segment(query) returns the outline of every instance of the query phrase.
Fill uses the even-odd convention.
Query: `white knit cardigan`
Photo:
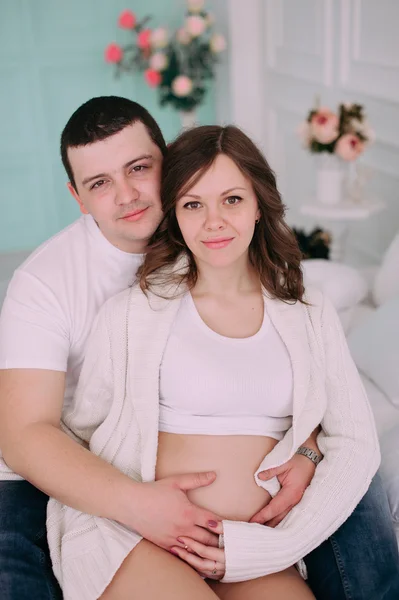
[[[320,423],[323,431],[318,435],[318,445],[324,457],[301,501],[276,528],[233,521],[223,521],[226,563],[225,582],[243,581],[276,572],[291,566],[323,542],[347,519],[365,493],[379,465],[380,455],[373,417],[359,375],[350,355],[338,317],[330,302],[315,290],[305,295],[310,307],[298,302],[289,304],[266,296],[265,305],[270,317],[286,346],[292,363],[294,386],[292,427],[262,462],[254,476],[258,485],[265,485],[257,476],[258,471],[285,463]],[[146,482],[154,480],[157,454],[159,399],[159,373],[163,352],[182,297],[166,300],[152,294],[147,298],[136,285],[108,301],[100,311],[88,342],[86,355],[74,401],[64,418],[66,426],[94,452],[135,480]],[[101,595],[128,554],[142,538],[139,534],[116,522],[82,513],[51,499],[48,506],[48,538],[54,571],[63,591],[65,600],[94,600]]]

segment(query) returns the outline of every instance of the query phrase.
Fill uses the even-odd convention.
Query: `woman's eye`
[[[189,210],[194,210],[199,208],[200,207],[200,203],[196,201],[192,201],[185,204],[184,207],[185,208]]]
[[[131,172],[141,172],[148,168],[146,165],[135,165],[131,170]]]
[[[226,203],[231,206],[233,206],[238,204],[241,202],[242,198],[237,196],[231,196],[226,199]]]

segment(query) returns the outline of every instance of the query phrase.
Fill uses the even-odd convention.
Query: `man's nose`
[[[116,203],[120,205],[128,204],[138,199],[139,195],[138,189],[136,187],[133,182],[128,180],[127,178],[123,178],[122,180],[117,183]]]

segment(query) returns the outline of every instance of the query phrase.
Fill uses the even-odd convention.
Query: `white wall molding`
[[[264,104],[264,77],[265,73],[264,64],[263,19],[263,0],[250,0],[250,11],[248,6],[249,2],[242,2],[242,0],[229,0],[229,37],[231,41],[230,48],[230,63],[229,67],[230,77],[231,117],[233,122],[240,127],[259,144],[264,147],[265,141],[263,133],[263,127],[265,115]]]
[[[304,80],[313,83],[319,83],[321,79],[325,86],[331,86],[333,81],[333,56],[334,40],[333,17],[333,0],[323,0],[315,3],[317,25],[312,34],[314,38],[314,48],[306,51],[303,47],[294,47],[289,41],[284,30],[284,14],[285,4],[284,0],[267,0],[266,5],[264,29],[266,33],[266,56],[268,68],[277,72],[293,76],[297,73],[299,64],[302,68]]]
[[[340,0],[341,16],[340,72],[339,77],[340,84],[346,89],[368,94],[373,97],[391,100],[395,102],[399,102],[399,62],[396,54],[392,56],[388,51],[384,58],[362,55],[362,36],[366,35],[363,29],[362,14],[364,7],[364,0]],[[387,23],[388,27],[396,27],[396,23]]]

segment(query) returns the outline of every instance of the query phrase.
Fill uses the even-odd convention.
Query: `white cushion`
[[[372,291],[372,294],[374,302],[377,306],[381,305],[392,297],[399,294],[399,232],[389,246],[387,251],[384,256],[381,266],[376,275]]]
[[[385,434],[380,441],[381,453],[381,462],[380,471],[385,489],[386,489],[391,512],[394,522],[396,531],[398,531],[399,525],[399,437],[399,425],[398,425]]]
[[[351,330],[357,327],[366,320],[371,317],[371,315],[375,312],[376,308],[363,302],[354,308],[350,325]]]
[[[366,297],[368,288],[367,281],[358,270],[348,265],[322,259],[309,259],[302,262],[305,286],[310,285],[314,286],[322,290],[332,303],[337,311],[355,306]]]
[[[358,368],[382,390],[389,400],[393,404],[399,409],[399,296],[396,296],[375,310],[372,314],[349,333],[348,342],[352,355]]]
[[[379,439],[381,440],[384,435],[395,425],[399,426],[399,409],[392,404],[390,402],[386,395],[376,385],[373,381],[368,378],[362,371],[360,374],[370,404],[373,411],[374,416]]]

